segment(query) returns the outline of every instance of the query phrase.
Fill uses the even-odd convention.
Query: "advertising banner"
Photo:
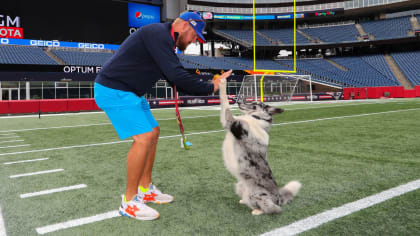
[[[129,27],[132,27],[139,28],[146,25],[154,23],[160,23],[161,18],[160,13],[160,6],[155,6],[143,4],[133,3],[128,3],[128,17]]]

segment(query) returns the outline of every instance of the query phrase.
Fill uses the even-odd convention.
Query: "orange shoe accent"
[[[151,201],[157,201],[155,200],[155,196],[156,196],[158,195],[152,192],[151,194],[145,194],[143,198],[143,200],[145,203]]]
[[[128,206],[125,211],[130,215],[134,217],[136,217],[135,212],[140,210],[136,207],[138,206],[133,205],[135,206]]]

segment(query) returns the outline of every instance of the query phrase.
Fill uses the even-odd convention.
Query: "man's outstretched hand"
[[[231,75],[232,71],[233,70],[230,70],[226,72],[219,76],[215,76],[215,77],[212,81],[212,82],[214,86],[214,91],[213,91],[214,93],[218,91],[219,89],[219,85],[221,81],[221,80],[225,80]]]

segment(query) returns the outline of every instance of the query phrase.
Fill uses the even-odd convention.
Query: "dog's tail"
[[[279,192],[282,197],[282,201],[283,203],[287,203],[289,201],[294,200],[292,199],[296,196],[300,189],[302,185],[299,181],[291,181],[288,183],[280,189],[279,188]]]

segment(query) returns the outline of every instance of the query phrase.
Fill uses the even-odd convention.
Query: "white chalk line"
[[[0,139],[7,139],[14,138],[18,138],[21,136],[8,136],[6,137],[0,137]]]
[[[34,150],[23,151],[19,152],[7,153],[0,153],[0,156],[4,156],[21,154],[30,153],[42,152],[58,150],[67,149],[77,148],[88,147],[97,146],[114,144],[123,143],[132,142],[132,140],[124,140],[122,141],[118,141],[102,143],[89,144],[83,145],[68,146],[62,147],[51,148]]]
[[[0,143],[5,143],[18,142],[22,142],[25,140],[8,140],[6,141],[0,141]]]
[[[123,141],[119,141],[100,143],[90,144],[61,147],[51,148],[45,149],[31,150],[18,152],[8,153],[0,153],[0,156],[5,156],[21,154],[30,153],[42,152],[58,150],[66,149],[79,148],[97,146],[107,145],[123,143],[134,142],[131,140],[121,140]],[[217,130],[215,131],[210,131],[193,133],[185,134],[186,135],[196,135],[214,133],[221,132],[224,130]],[[181,137],[180,133],[179,135],[175,135],[159,137],[159,139],[164,139],[168,138]]]
[[[3,218],[1,206],[0,207],[0,236],[7,236],[6,231],[4,220]]]
[[[42,227],[36,228],[36,231],[40,234],[44,234],[69,228],[75,227],[104,220],[113,218],[121,216],[120,215],[118,211],[111,211],[109,212],[92,216],[73,220],[55,224]]]
[[[73,190],[78,189],[85,188],[88,186],[85,184],[78,184],[80,185],[76,185],[64,187],[52,189],[46,190],[41,191],[37,192],[30,193],[20,194],[20,198],[26,198],[38,196],[50,194],[60,192]]]
[[[14,135],[17,135],[14,133],[7,133],[3,134],[0,134],[0,136]],[[11,132],[9,131],[0,131],[3,132]]]
[[[0,149],[9,148],[22,147],[26,146],[30,146],[30,144],[22,144],[24,145],[20,145],[6,146],[0,147]]]
[[[412,111],[416,111],[420,110],[420,108],[415,108],[413,109],[397,110],[393,111],[379,112],[373,113],[369,113],[354,115],[352,115],[337,117],[324,118],[308,120],[299,121],[295,121],[282,123],[273,124],[273,126],[285,125],[294,124],[304,123],[320,121],[331,120],[348,118],[361,117],[373,115],[387,114],[391,113],[404,112]]]
[[[48,158],[39,158],[37,159],[32,159],[19,161],[9,162],[5,162],[2,164],[7,165],[18,164],[23,163],[34,162],[46,160],[50,159]]]
[[[28,131],[43,130],[53,129],[70,128],[76,128],[85,127],[96,126],[111,125],[110,121],[106,123],[91,124],[79,125],[64,126],[50,127],[31,128],[25,129],[18,129],[12,130],[0,131],[0,133],[3,132],[11,132],[9,131],[18,132]],[[210,115],[208,116],[200,116],[186,117],[182,117],[182,119],[191,119],[202,118],[220,116],[218,115]],[[165,118],[163,119],[157,119],[157,121],[163,121],[172,120],[176,120],[176,118]]]
[[[27,173],[12,175],[8,177],[10,178],[17,178],[29,176],[39,175],[53,173],[64,171],[64,169],[51,169],[53,170],[49,170],[34,172]]]
[[[314,122],[329,120],[348,118],[367,116],[401,112],[416,111],[420,110],[420,107],[415,109],[411,109],[391,111],[374,113],[370,113],[346,116],[317,119],[310,120],[296,121],[288,122],[273,124],[273,126],[277,126],[294,124]],[[106,145],[123,143],[132,142],[132,140],[125,140],[121,141],[116,141],[112,142],[100,143],[81,145],[69,146],[44,149],[32,150],[17,152],[5,153],[1,153],[0,156],[6,156],[22,154],[29,153],[43,152],[57,150],[77,148]],[[213,133],[224,132],[224,130],[216,130],[212,131],[209,131],[192,133],[184,134],[188,136],[193,135],[197,135]],[[158,138],[161,139],[178,137],[182,136],[179,133],[178,135],[164,136]]]
[[[84,127],[95,126],[110,125],[111,123],[107,122],[109,123],[88,124],[84,125],[62,126],[52,127],[48,127],[35,128],[25,129],[20,129],[12,130],[0,131],[1,132],[7,132],[11,131],[16,132],[28,131],[41,130],[56,129],[67,128],[71,128]]]
[[[274,230],[263,234],[260,236],[272,236],[276,235],[287,236],[296,235],[315,228],[319,227],[319,226],[339,218],[352,214],[356,212],[375,205],[407,193],[416,190],[420,188],[420,179],[392,188],[379,193],[341,206],[309,217],[295,222],[291,224]]]

